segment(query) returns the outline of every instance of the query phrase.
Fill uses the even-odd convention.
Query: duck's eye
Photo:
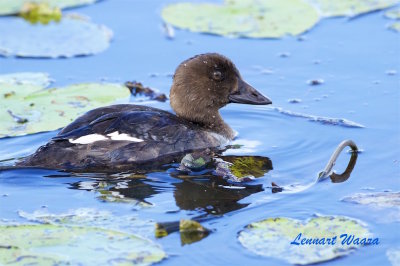
[[[221,71],[216,70],[216,71],[213,72],[213,78],[214,80],[219,81],[223,79],[223,76]]]

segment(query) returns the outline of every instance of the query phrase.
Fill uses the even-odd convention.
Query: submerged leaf
[[[247,176],[251,176],[257,178],[264,176],[268,171],[272,169],[272,163],[270,159],[266,157],[256,156],[224,156],[222,160],[232,163],[230,167],[231,173],[240,178],[242,178]]]
[[[27,134],[54,130],[63,127],[71,122],[80,115],[92,109],[113,103],[118,99],[128,99],[130,94],[128,90],[125,86],[117,84],[98,84],[94,83],[73,85],[63,88],[57,88],[45,89],[39,85],[48,84],[45,82],[29,83],[29,81],[23,84],[11,83],[0,83],[0,95],[10,95],[7,97],[0,97],[0,137],[24,135]],[[12,80],[11,74],[6,77],[0,76],[0,80],[8,81]],[[28,120],[22,124],[15,120],[15,117]],[[12,112],[13,116],[8,113],[8,109]]]
[[[387,8],[396,4],[400,2],[397,0],[362,0],[364,1],[356,0],[334,0],[336,1],[328,0],[309,0],[307,1],[316,6],[319,9],[323,16],[327,17],[346,16],[351,16],[351,17],[359,15],[365,13],[382,9]]]
[[[164,8],[162,12],[162,18],[167,22],[177,27],[190,30],[196,32],[211,33],[226,36],[258,38],[278,38],[288,34],[295,35],[302,33],[311,28],[318,20],[318,13],[313,7],[301,0],[289,0],[285,1],[275,0],[264,1],[248,0],[226,0],[224,4],[202,3],[178,3],[169,5]]]
[[[216,167],[215,174],[224,178],[230,181],[237,182],[246,182],[251,181],[255,178],[263,177],[268,171],[272,169],[272,163],[269,158],[265,157],[257,156],[222,156],[220,160],[218,158]]]
[[[349,196],[343,198],[342,201],[360,204],[363,205],[373,205],[379,207],[400,207],[400,192],[378,192],[374,193],[357,193],[353,195]]]
[[[147,240],[133,235],[111,230],[89,227],[62,226],[45,224],[46,225],[26,225],[0,226],[0,264],[25,265],[29,264],[46,265],[100,265],[107,261],[113,264],[120,265],[149,265],[153,263],[161,261],[166,256],[163,250],[157,245]]]
[[[238,236],[239,241],[244,247],[253,252],[262,256],[271,257],[282,259],[294,264],[311,264],[326,261],[342,256],[347,255],[359,246],[354,244],[347,245],[347,244],[342,245],[340,235],[344,234],[353,235],[357,238],[371,238],[371,235],[364,225],[358,221],[346,217],[324,216],[321,216],[311,219],[306,222],[288,218],[269,218],[262,221],[253,223],[247,226]],[[316,239],[319,244],[296,245],[290,243],[297,239],[301,232],[301,238]],[[328,244],[327,240],[331,241],[336,236],[335,244]],[[296,242],[300,243],[299,238]]]
[[[24,5],[28,3],[45,3],[49,5],[50,7],[54,8],[56,7],[61,9],[66,8],[75,7],[84,5],[94,3],[99,0],[14,0],[6,1],[8,0],[4,0],[0,1],[0,15],[8,15],[17,14],[22,10]]]
[[[49,58],[68,57],[97,54],[108,48],[112,37],[112,31],[105,26],[95,24],[89,21],[72,17],[66,17],[57,23],[50,23],[46,25],[37,24],[33,25],[23,19],[16,17],[8,17],[0,19],[0,31],[2,35],[0,39],[0,55],[7,56],[30,57]]]

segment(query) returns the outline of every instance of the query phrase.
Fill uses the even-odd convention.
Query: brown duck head
[[[272,104],[271,100],[264,96],[259,92],[243,80],[236,66],[226,57],[216,53],[208,53],[195,56],[181,63],[176,70],[174,75],[173,82],[170,93],[170,103],[177,116],[189,121],[196,123],[210,130],[220,134],[230,139],[234,138],[234,132],[223,120],[219,113],[219,109],[230,103],[237,103],[259,105]]]

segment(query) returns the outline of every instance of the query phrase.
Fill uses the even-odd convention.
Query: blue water
[[[181,61],[199,53],[220,52],[234,61],[246,81],[272,99],[273,105],[295,112],[326,117],[344,118],[362,124],[366,128],[349,128],[322,124],[283,115],[270,108],[231,104],[222,110],[222,117],[240,134],[237,142],[247,144],[247,150],[230,150],[229,154],[259,155],[271,158],[274,169],[253,183],[266,189],[239,200],[219,199],[229,205],[220,211],[224,216],[202,224],[216,232],[194,244],[181,246],[178,232],[154,241],[161,244],[170,257],[162,262],[163,265],[187,264],[203,264],[224,265],[228,263],[240,265],[280,265],[285,263],[277,259],[260,257],[244,249],[236,239],[238,233],[246,224],[266,218],[282,216],[305,220],[314,214],[349,216],[366,222],[371,232],[381,240],[381,245],[362,248],[352,255],[325,263],[329,265],[357,264],[368,265],[389,265],[385,254],[388,248],[400,246],[399,220],[393,220],[389,210],[341,202],[341,198],[359,192],[400,190],[400,35],[384,28],[391,21],[383,17],[383,12],[376,12],[350,20],[345,18],[325,19],[305,35],[305,40],[299,41],[295,36],[276,40],[232,39],[177,30],[175,40],[167,40],[162,31],[160,13],[163,6],[172,1],[146,1],[112,0],[69,11],[82,13],[91,17],[94,22],[107,25],[114,31],[115,37],[109,49],[96,56],[51,60],[0,58],[0,73],[24,72],[48,72],[55,81],[53,85],[58,86],[88,81],[117,81],[136,80],[168,94],[171,83],[170,75]],[[131,190],[126,194],[155,205],[137,211],[128,203],[106,203],[98,200],[96,191],[72,189],[74,183],[92,180],[97,176],[71,176],[53,171],[30,170],[0,172],[0,219],[23,221],[17,214],[18,209],[29,213],[44,207],[52,213],[60,213],[81,207],[112,211],[116,215],[134,213],[141,218],[161,222],[193,217],[205,212],[194,203],[187,205],[180,203],[197,187],[190,184],[186,190],[185,183],[166,172],[151,173],[145,178],[129,183]],[[334,184],[327,180],[296,194],[272,194],[268,188],[272,181],[280,185],[313,183],[336,147],[344,139],[353,139],[362,151],[350,179],[342,183]],[[0,139],[0,160],[28,155],[54,135],[57,131],[14,138]],[[336,168],[339,173],[344,169],[350,155],[342,154]],[[309,86],[306,80],[323,78],[325,83],[319,86]],[[168,103],[153,102],[152,106],[170,110]],[[259,67],[272,70],[271,74],[262,74]],[[299,97],[303,102],[294,104],[287,101]],[[387,70],[397,70],[397,75],[386,75]],[[291,53],[287,58],[280,57],[280,53]],[[51,175],[63,175],[56,179]],[[182,198],[175,195],[178,191]]]

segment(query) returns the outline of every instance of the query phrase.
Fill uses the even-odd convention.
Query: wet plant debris
[[[144,87],[142,84],[142,83],[134,81],[132,82],[129,81],[125,83],[125,86],[130,90],[132,95],[136,96],[139,95],[148,97],[152,100],[161,101],[159,102],[164,102],[167,100],[167,96],[163,93],[157,93],[155,90],[148,87]]]
[[[47,24],[52,21],[58,22],[60,21],[62,16],[61,9],[57,7],[52,8],[46,3],[34,3],[28,2],[23,5],[21,10],[19,14],[20,16],[31,23],[35,24],[38,23]]]

